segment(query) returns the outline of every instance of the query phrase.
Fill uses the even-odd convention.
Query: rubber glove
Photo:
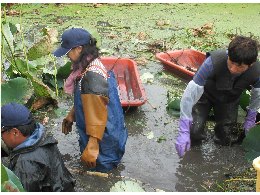
[[[98,156],[99,152],[99,146],[98,139],[94,137],[90,136],[89,139],[88,143],[85,149],[82,154],[81,159],[82,162],[86,163],[87,167],[92,168],[96,167],[96,160]]]
[[[74,118],[75,113],[74,111],[74,107],[73,107],[66,117],[63,119],[62,126],[62,133],[64,133],[66,135],[70,132],[72,131],[72,127],[74,120],[75,122],[75,116]]]
[[[256,117],[257,113],[258,112],[251,109],[248,109],[247,115],[243,126],[244,128],[245,134],[247,134],[249,132],[250,128],[254,127],[255,125]]]
[[[178,136],[176,140],[175,146],[178,154],[181,157],[183,157],[186,151],[190,150],[191,141],[190,138],[190,128],[192,121],[188,119],[184,119],[180,118],[179,123],[179,132]]]
[[[68,119],[64,118],[62,124],[62,133],[64,133],[66,135],[73,130],[72,129],[73,122],[69,121]]]

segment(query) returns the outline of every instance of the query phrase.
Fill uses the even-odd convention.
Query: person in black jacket
[[[33,192],[44,192],[48,191],[52,192],[65,191],[74,191],[75,181],[71,174],[65,166],[57,146],[57,140],[49,133],[48,133],[40,123],[36,123],[32,116],[31,112],[23,105],[15,103],[10,103],[1,107],[1,136],[3,141],[10,150],[9,158],[10,162],[8,168],[14,172],[20,180],[26,191]]]

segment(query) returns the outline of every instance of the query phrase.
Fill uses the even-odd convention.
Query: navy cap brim
[[[66,48],[61,47],[59,48],[55,51],[54,50],[53,54],[55,57],[60,57],[67,54],[71,49],[68,49]]]

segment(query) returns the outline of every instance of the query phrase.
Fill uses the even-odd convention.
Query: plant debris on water
[[[237,35],[249,36],[259,40],[260,34],[259,28],[260,24],[259,16],[260,4],[255,4],[177,3],[154,3],[138,4],[116,3],[112,4],[92,3],[27,3],[23,4],[15,3],[1,3],[1,68],[1,95],[2,104],[12,101],[27,104],[33,110],[39,110],[33,114],[48,126],[61,141],[59,143],[65,158],[69,156],[68,165],[78,166],[79,156],[75,134],[69,134],[73,137],[63,137],[60,132],[60,122],[69,109],[72,99],[63,93],[63,84],[71,69],[71,64],[66,57],[57,59],[52,56],[52,51],[59,46],[60,36],[64,30],[73,27],[81,27],[87,29],[96,39],[102,56],[111,56],[131,58],[136,61],[148,98],[147,104],[133,111],[127,110],[125,116],[129,131],[127,150],[122,163],[118,169],[121,175],[129,175],[144,181],[145,185],[140,186],[140,182],[124,181],[117,182],[119,178],[105,177],[100,180],[93,176],[74,173],[78,182],[76,191],[157,191],[156,188],[161,188],[167,191],[200,191],[255,191],[255,184],[256,172],[252,167],[225,174],[225,179],[217,179],[224,174],[218,170],[214,172],[206,168],[207,164],[217,167],[217,163],[204,161],[214,157],[208,155],[213,149],[209,147],[204,152],[208,154],[199,159],[196,148],[189,152],[197,154],[190,159],[187,166],[178,157],[173,147],[178,127],[178,123],[180,100],[187,83],[164,69],[162,65],[155,57],[155,53],[188,48],[205,52],[226,47],[232,38]],[[202,179],[194,176],[201,175],[191,165],[193,159],[198,167],[203,163],[205,171]],[[248,97],[245,93],[240,103],[243,113],[248,103]],[[253,144],[246,144],[251,159],[255,156]],[[214,133],[214,122],[208,122],[207,126],[210,132]],[[185,179],[181,188],[177,188],[181,181],[177,174],[183,174]],[[253,133],[248,138],[255,140],[248,142],[255,143],[257,136]],[[222,163],[233,164],[227,159],[219,159]],[[182,173],[177,169],[189,167]],[[242,164],[245,159],[235,159]],[[178,58],[172,60],[178,63]],[[72,154],[68,155],[68,149]]]

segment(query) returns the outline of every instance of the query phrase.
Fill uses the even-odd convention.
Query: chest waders
[[[119,163],[124,154],[125,150],[125,146],[128,135],[127,129],[125,125],[123,112],[118,94],[117,88],[117,84],[114,73],[110,70],[108,73],[109,77],[107,78],[109,90],[109,104],[107,105],[108,113],[108,118],[105,131],[102,139],[99,143],[99,154],[96,163],[97,164],[93,171],[107,172],[116,167]],[[89,137],[86,133],[85,128],[85,124],[84,115],[82,107],[81,96],[80,98],[81,92],[79,88],[79,82],[77,82],[74,94],[74,103],[76,120],[76,124],[79,135],[79,142],[81,154],[86,146],[88,142]]]
[[[238,111],[240,95],[242,94],[243,90],[247,88],[255,82],[259,77],[259,63],[257,62],[253,65],[244,73],[239,76],[235,77],[231,75],[227,67],[227,61],[228,57],[225,50],[218,50],[210,53],[210,55],[212,57],[213,69],[213,74],[208,78],[204,87],[204,92],[202,96],[198,102],[193,106],[192,112],[193,122],[191,127],[190,134],[192,142],[200,141],[206,138],[205,131],[205,125],[209,115],[212,108],[213,110],[216,124],[214,129],[215,135],[214,141],[219,144],[224,145],[231,145],[242,140],[244,136],[244,131],[239,132],[238,130],[237,123]]]

